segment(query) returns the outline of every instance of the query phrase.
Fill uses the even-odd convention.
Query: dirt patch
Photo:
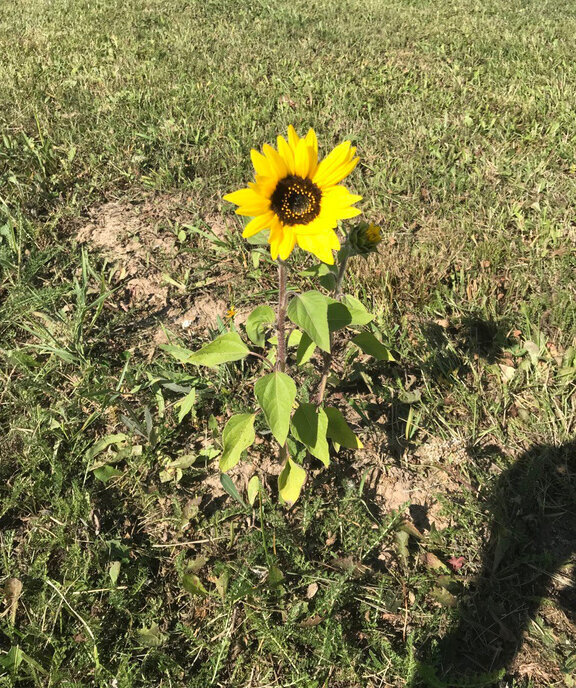
[[[76,239],[78,243],[87,245],[113,264],[114,268],[113,281],[123,284],[126,290],[124,307],[145,306],[160,308],[167,305],[169,289],[165,277],[166,265],[168,261],[173,265],[178,262],[178,236],[170,227],[170,214],[165,202],[150,199],[140,203],[113,201],[93,209],[90,213],[90,221],[77,231]]]
[[[440,499],[470,487],[458,469],[458,465],[468,457],[464,443],[457,441],[432,440],[414,450],[412,454],[406,456],[400,466],[391,459],[375,455],[369,450],[361,460],[362,464],[371,464],[366,481],[366,487],[372,491],[374,500],[383,511],[403,510],[420,529],[428,530],[433,524],[438,531],[451,525],[451,519],[443,513],[443,505]]]
[[[118,288],[107,301],[108,308],[139,313],[138,340],[134,343],[151,358],[160,344],[167,343],[166,329],[180,336],[196,334],[203,336],[217,327],[219,318],[226,322],[231,304],[219,296],[223,292],[218,286],[231,281],[230,266],[223,260],[211,266],[209,280],[198,261],[198,253],[189,249],[210,250],[210,234],[217,240],[223,240],[233,229],[232,220],[213,213],[202,219],[203,232],[186,231],[186,225],[193,226],[198,222],[190,199],[180,194],[144,194],[134,199],[108,202],[90,209],[87,222],[76,232],[76,241],[104,259],[112,267],[108,274],[112,286]],[[234,316],[236,322],[242,322],[242,314],[238,312]]]

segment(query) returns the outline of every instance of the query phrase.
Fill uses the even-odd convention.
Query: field
[[[0,584],[0,687],[418,688],[576,686],[576,6],[563,0],[275,0],[49,0],[21,0],[0,5]],[[328,469],[311,459],[303,497],[289,510],[277,504],[278,462],[258,445],[230,474],[241,501],[224,491],[217,469],[221,429],[229,416],[247,407],[255,369],[244,362],[213,370],[180,365],[161,348],[168,341],[195,349],[229,326],[240,328],[254,305],[277,302],[276,269],[267,248],[241,239],[242,223],[222,197],[252,178],[249,150],[273,142],[291,123],[302,134],[314,126],[324,153],[343,140],[352,139],[362,160],[346,184],[362,197],[363,217],[383,226],[379,253],[354,260],[346,288],[376,313],[375,330],[394,354],[394,363],[348,358],[329,382],[328,396],[344,410],[364,444],[362,451],[339,451]],[[246,501],[246,482],[256,470],[267,488],[251,509]],[[291,265],[303,269],[315,264],[309,254],[295,252]],[[304,389],[316,379],[311,365],[295,374]],[[293,270],[288,284],[295,291],[313,286]],[[190,410],[181,402],[194,388],[196,399]]]

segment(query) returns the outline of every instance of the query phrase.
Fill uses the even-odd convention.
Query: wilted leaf
[[[248,317],[245,324],[246,334],[253,343],[260,347],[265,347],[265,333],[268,325],[275,322],[275,312],[269,305],[262,305],[255,308]]]
[[[306,471],[291,459],[288,459],[287,463],[279,476],[278,482],[281,501],[289,505],[295,504],[299,496],[306,479]]]
[[[248,501],[251,506],[253,506],[261,488],[261,484],[258,476],[254,475],[248,482],[247,491]]]

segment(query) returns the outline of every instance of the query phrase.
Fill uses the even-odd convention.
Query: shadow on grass
[[[491,535],[483,553],[482,570],[460,606],[458,623],[442,640],[431,642],[421,650],[419,677],[413,685],[451,686],[461,685],[467,678],[485,676],[482,686],[496,685],[509,669],[521,646],[527,630],[545,599],[550,598],[572,621],[576,621],[576,588],[574,584],[574,568],[576,549],[576,440],[558,447],[535,446],[520,457],[511,468],[503,472],[489,498],[488,506],[492,514]]]

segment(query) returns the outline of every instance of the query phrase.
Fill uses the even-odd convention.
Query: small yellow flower
[[[227,310],[226,314],[226,318],[229,319],[233,319],[235,316],[237,312],[234,306],[232,306]]]
[[[262,153],[252,149],[251,157],[255,170],[255,181],[249,183],[248,187],[226,195],[224,199],[238,205],[237,214],[252,218],[244,229],[243,237],[248,238],[263,230],[270,229],[269,242],[273,259],[286,260],[296,245],[313,254],[322,261],[329,264],[334,264],[333,250],[340,250],[340,243],[334,229],[339,221],[357,216],[362,211],[352,206],[362,198],[350,193],[340,182],[351,173],[358,161],[350,141],[343,142],[321,161],[318,161],[318,144],[315,132],[311,128],[304,138],[300,138],[292,125],[289,125],[287,141],[282,135],[277,137],[277,150],[267,144],[263,145]]]
[[[382,240],[381,231],[380,227],[372,223],[371,222],[366,231],[366,238],[368,242],[374,246],[378,245]]]
[[[381,228],[373,223],[360,222],[350,230],[348,241],[353,254],[360,255],[366,255],[375,251],[379,243],[382,241]]]

